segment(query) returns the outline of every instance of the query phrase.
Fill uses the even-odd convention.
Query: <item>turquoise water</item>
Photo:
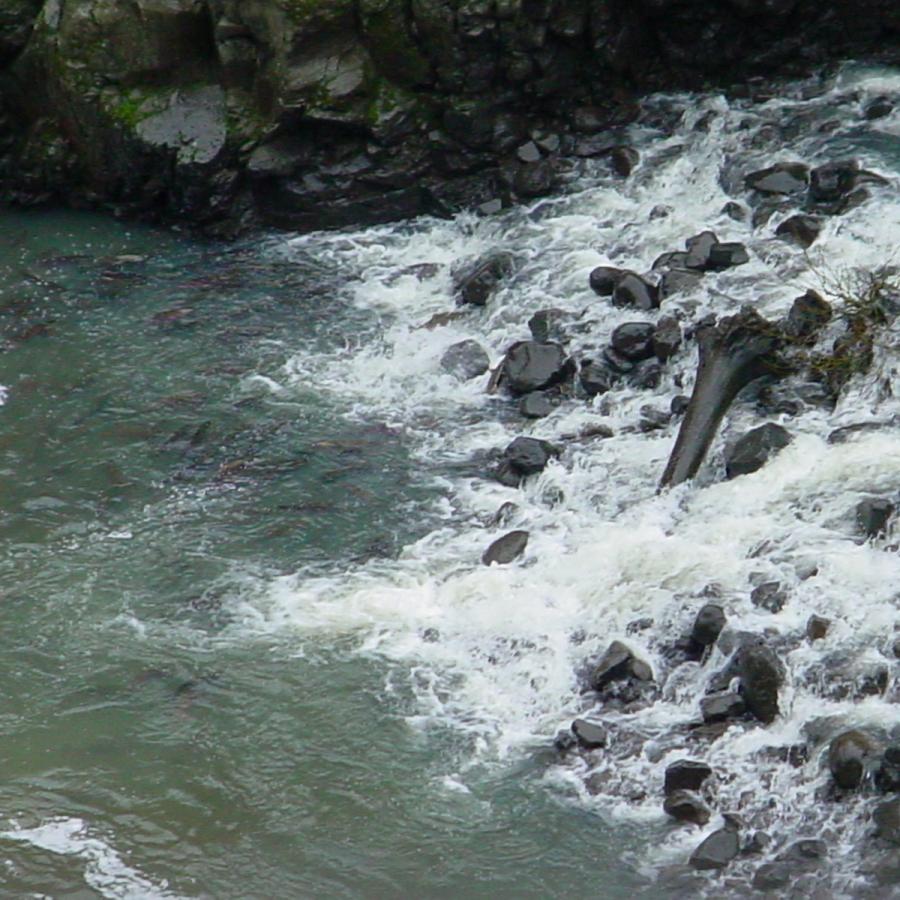
[[[640,880],[615,862],[635,835],[574,810],[541,785],[549,759],[539,749],[509,768],[472,770],[467,794],[441,787],[448,760],[468,758],[467,740],[451,729],[418,733],[409,724],[417,709],[403,670],[360,649],[354,638],[295,641],[289,632],[261,638],[240,613],[271,577],[296,571],[333,572],[390,557],[433,527],[441,490],[429,468],[411,461],[400,430],[383,420],[350,418],[313,384],[272,391],[288,358],[306,352],[325,355],[380,328],[379,316],[350,302],[353,275],[317,260],[314,245],[287,260],[262,243],[222,247],[81,213],[3,213],[0,219],[0,382],[9,392],[0,412],[0,634],[0,754],[1,882],[4,896],[98,897],[551,896],[609,869],[617,874],[602,896],[625,897]]]

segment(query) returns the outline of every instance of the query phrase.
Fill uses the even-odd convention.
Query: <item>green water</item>
[[[315,243],[288,261],[264,243],[220,247],[80,213],[0,214],[0,382],[10,393],[0,412],[0,686],[0,895],[12,897],[550,897],[581,889],[612,899],[642,890],[626,858],[647,839],[578,809],[545,785],[546,751],[466,773],[470,794],[449,790],[441,779],[467,760],[465,739],[451,731],[415,731],[408,674],[344,641],[303,639],[289,632],[261,637],[242,618],[243,604],[277,575],[298,570],[335,572],[392,554],[430,529],[439,492],[432,474],[412,462],[401,435],[387,423],[349,418],[311,384],[284,390],[282,367],[292,354],[337,352],[346,339],[378,330],[378,320],[349,301],[347,273],[317,254]],[[22,835],[47,824],[76,832],[75,839],[52,845]]]

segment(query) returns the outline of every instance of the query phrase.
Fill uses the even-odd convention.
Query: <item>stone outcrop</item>
[[[487,211],[555,189],[560,180],[559,157],[605,155],[624,177],[636,161],[612,129],[633,117],[636,97],[647,91],[745,82],[751,75],[801,74],[832,58],[874,56],[896,62],[900,12],[894,0],[840,0],[835,2],[744,0],[711,5],[691,0],[471,0],[465,4],[441,0],[131,0],[9,0],[0,8],[0,183],[11,200],[28,204],[50,199],[166,221],[187,221],[224,235],[261,222],[300,230],[382,221],[482,204]]]

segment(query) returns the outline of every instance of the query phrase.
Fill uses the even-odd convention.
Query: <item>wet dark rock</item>
[[[855,512],[856,521],[861,531],[869,538],[874,538],[884,534],[887,530],[891,518],[895,510],[894,503],[886,498],[867,498],[858,503]]]
[[[671,414],[668,410],[663,410],[648,406],[645,406],[640,409],[641,415],[638,425],[638,429],[643,433],[647,433],[665,428],[669,423],[671,419]]]
[[[640,156],[637,150],[631,147],[623,146],[619,146],[612,149],[610,153],[610,162],[613,169],[616,173],[623,177],[629,176],[640,161]]]
[[[653,390],[659,387],[662,379],[662,369],[659,363],[654,360],[647,360],[638,364],[629,376],[628,380],[631,385],[640,390]]]
[[[779,690],[783,680],[783,668],[772,650],[761,643],[747,643],[736,654],[735,665],[740,681],[740,690],[749,712],[762,723],[767,724],[772,723],[779,713]]]
[[[670,358],[680,349],[683,339],[681,328],[677,320],[671,316],[662,316],[657,323],[652,339],[654,353],[660,362],[665,362]]]
[[[746,188],[765,194],[787,195],[800,193],[806,190],[810,178],[809,167],[801,163],[779,163],[771,167],[748,174],[745,179]]]
[[[441,368],[461,381],[466,381],[484,374],[488,370],[490,363],[487,353],[477,341],[470,339],[451,345],[441,357],[440,364]]]
[[[664,793],[669,794],[676,791],[699,791],[704,783],[712,774],[712,770],[705,762],[685,759],[674,762],[665,769]]]
[[[900,745],[894,744],[886,748],[875,776],[875,783],[882,792],[900,792]]]
[[[713,270],[723,270],[748,263],[750,258],[745,246],[738,242],[722,242],[714,245],[709,252],[707,268]]]
[[[727,621],[723,608],[719,604],[707,603],[698,612],[693,625],[690,636],[691,640],[702,647],[706,647],[715,644]]]
[[[709,267],[711,251],[719,242],[717,236],[711,231],[705,231],[686,240],[687,255],[684,264],[684,268],[704,271]]]
[[[606,347],[602,353],[602,360],[603,364],[614,372],[620,375],[625,375],[631,372],[635,368],[635,364],[632,360],[617,352],[613,347]]]
[[[553,404],[545,392],[536,391],[525,395],[521,399],[519,406],[520,413],[527,418],[536,419],[545,417],[551,414],[553,410]]]
[[[751,884],[754,889],[760,891],[775,891],[786,887],[790,884],[794,869],[790,864],[782,862],[768,862],[760,866],[754,874]]]
[[[517,475],[523,477],[541,472],[546,466],[549,461],[559,455],[559,450],[552,444],[546,441],[534,438],[520,436],[515,438],[506,448],[503,455],[504,463]]]
[[[808,620],[806,626],[806,636],[808,640],[812,642],[826,638],[831,623],[830,619],[813,614]]]
[[[894,104],[890,97],[881,95],[868,102],[863,108],[863,116],[868,120],[874,120],[886,117],[894,110]]]
[[[601,691],[611,682],[632,677],[640,681],[646,682],[652,680],[652,672],[648,664],[634,655],[633,651],[623,643],[619,641],[613,641],[594,667],[591,676],[591,686],[594,690]]]
[[[792,439],[786,429],[774,423],[767,423],[746,433],[727,449],[725,455],[726,477],[731,478],[752,473],[761,468],[775,453],[789,444]]]
[[[845,790],[853,790],[860,785],[865,774],[867,762],[874,749],[871,740],[863,733],[857,730],[850,730],[840,734],[831,741],[828,752],[828,767],[837,786]]]
[[[569,730],[560,730],[554,738],[553,743],[554,748],[560,753],[564,754],[573,749],[577,745],[577,740],[574,734]]]
[[[873,820],[876,830],[876,836],[892,844],[900,845],[900,798],[896,798],[879,805],[873,812]]]
[[[688,253],[684,251],[673,251],[664,253],[657,257],[654,261],[651,267],[653,271],[664,271],[670,269],[686,269],[685,263],[688,257]]]
[[[482,563],[488,567],[493,563],[502,564],[508,564],[524,553],[529,539],[529,531],[516,530],[508,533],[491,543],[482,556]]]
[[[552,191],[557,184],[557,177],[555,169],[551,161],[543,158],[541,161],[529,164],[524,164],[518,168],[514,176],[513,185],[516,194],[522,198],[532,198],[544,196]]]
[[[605,393],[612,388],[620,376],[601,362],[587,361],[580,367],[579,378],[582,387],[589,397]]]
[[[743,716],[747,708],[743,697],[737,693],[725,691],[717,693],[710,694],[702,698],[700,702],[700,711],[705,723],[714,723]]]
[[[820,218],[804,214],[797,214],[781,222],[775,230],[775,235],[783,240],[791,242],[804,249],[810,247],[818,237],[822,229],[822,222]]]
[[[537,311],[528,321],[528,326],[534,340],[541,343],[552,342],[562,342],[565,336],[565,325],[572,320],[572,314],[557,308],[550,308]]]
[[[632,307],[644,310],[658,309],[659,303],[658,289],[637,275],[629,272],[624,275],[616,284],[612,294],[612,301],[615,306],[622,307]]]
[[[592,290],[600,296],[611,296],[618,284],[625,275],[629,273],[625,270],[607,266],[599,266],[592,270],[589,277],[589,283]]]
[[[579,743],[586,748],[591,749],[607,746],[608,736],[606,729],[601,724],[584,719],[579,718],[574,721],[571,727],[574,734]]]
[[[454,290],[459,303],[477,306],[484,306],[503,280],[513,272],[514,262],[512,255],[506,252],[494,252],[462,267],[453,274]]]
[[[780,582],[769,582],[758,585],[751,593],[751,603],[755,606],[766,610],[772,613],[777,613],[782,610],[787,600],[787,594],[781,587]]]
[[[815,291],[810,289],[801,296],[795,299],[787,317],[784,327],[785,334],[789,337],[802,340],[810,337],[831,320],[833,313],[831,305]]]
[[[688,863],[694,868],[701,870],[708,870],[721,869],[727,866],[729,862],[737,856],[740,850],[740,845],[738,829],[730,822],[726,821],[726,825],[708,836],[692,853]]]
[[[763,831],[756,831],[751,835],[742,848],[742,854],[747,855],[756,855],[765,852],[772,843],[772,839],[770,835]]]
[[[784,862],[791,862],[802,866],[819,863],[825,859],[827,854],[827,844],[822,839],[802,839],[794,842],[778,854],[777,861]]]
[[[815,204],[824,204],[842,200],[855,188],[857,176],[860,170],[858,160],[843,160],[825,164],[814,169],[810,174],[809,193],[810,201]]]
[[[650,358],[654,355],[653,338],[656,328],[652,323],[642,322],[630,322],[618,326],[613,332],[610,339],[610,345],[615,351],[627,360],[638,361]]]
[[[699,272],[686,269],[670,268],[664,273],[659,285],[659,294],[661,299],[666,299],[679,293],[689,293],[694,290],[701,284],[702,276]]]
[[[566,380],[570,376],[571,368],[562,345],[550,342],[522,341],[513,345],[507,352],[502,364],[502,381],[513,394],[521,395],[548,387]]]
[[[747,218],[747,209],[742,205],[734,201],[729,201],[722,207],[722,213],[737,222],[744,222]]]
[[[668,462],[660,482],[660,488],[677,485],[694,476],[704,458],[721,420],[733,399],[742,388],[762,375],[773,372],[775,351],[778,345],[773,326],[747,306],[738,315],[724,318],[715,325],[704,324],[696,329],[695,335],[699,346],[698,371],[690,403]]]
[[[680,416],[684,414],[688,407],[690,398],[686,395],[680,394],[673,397],[670,403],[670,410],[673,416]]]
[[[895,423],[883,421],[879,422],[875,422],[862,422],[840,427],[829,433],[827,439],[827,443],[832,444],[841,444],[845,443],[852,438],[860,434],[866,434],[885,429]]]
[[[663,807],[665,813],[678,821],[688,822],[702,826],[709,822],[711,815],[710,809],[698,795],[686,790],[678,790],[666,795]]]

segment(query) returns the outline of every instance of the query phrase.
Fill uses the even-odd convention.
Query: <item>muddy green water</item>
[[[465,740],[458,733],[414,730],[407,674],[345,642],[298,640],[289,632],[260,637],[241,612],[243,602],[274,576],[300,569],[331,572],[390,555],[431,527],[440,490],[434,474],[413,461],[390,422],[349,420],[311,385],[279,393],[267,386],[292,354],[334,350],[379,328],[378,320],[348,301],[348,273],[326,263],[312,242],[299,258],[281,259],[269,242],[219,247],[82,213],[0,214],[0,381],[10,391],[0,414],[0,873],[2,897],[552,897],[576,891],[607,898],[651,894],[628,864],[628,853],[648,839],[569,806],[562,791],[546,789],[543,754],[468,772],[469,794],[447,789],[448,760],[466,764]]]

